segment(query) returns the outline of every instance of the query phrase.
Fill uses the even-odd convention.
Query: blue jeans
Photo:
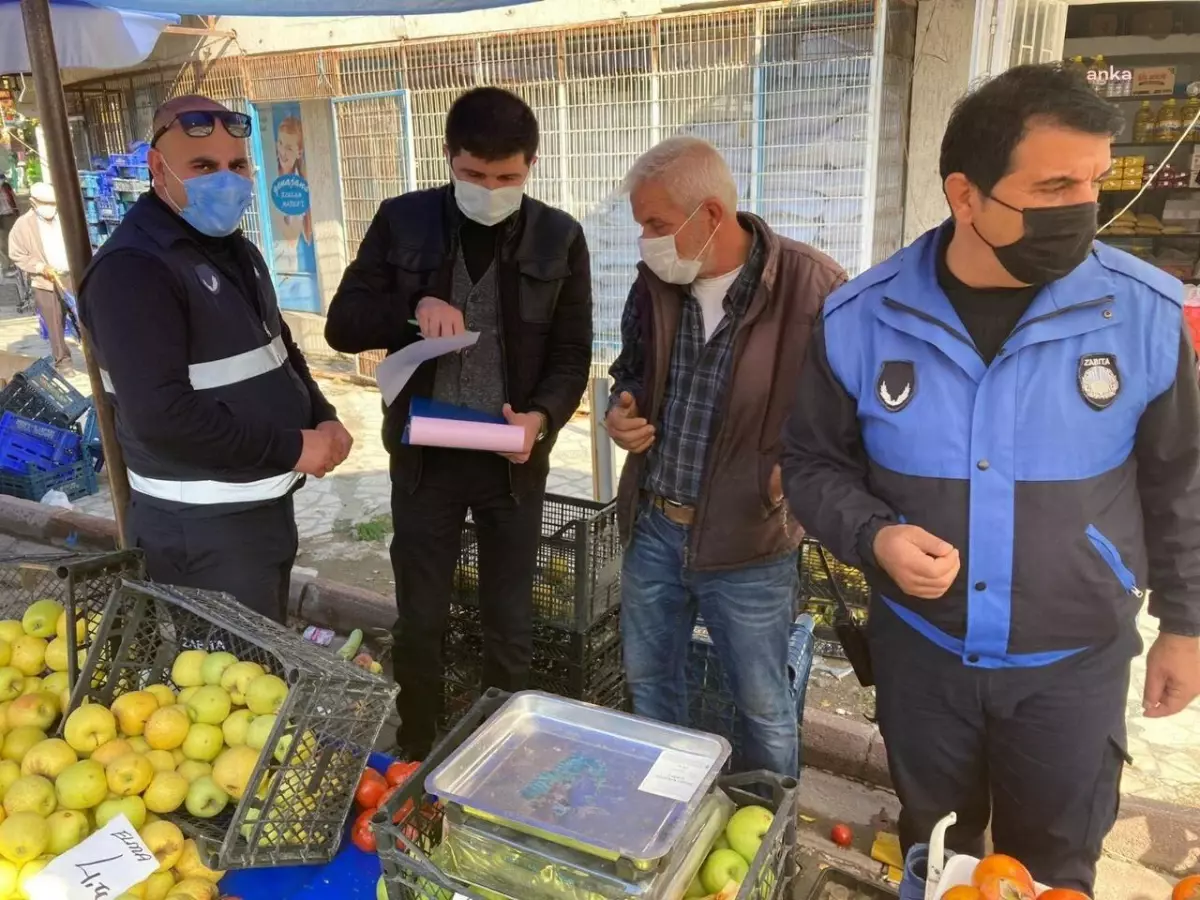
[[[797,714],[788,676],[788,643],[798,585],[796,553],[790,553],[770,561],[731,570],[697,572],[687,568],[685,555],[689,529],[672,523],[658,510],[650,507],[641,512],[623,562],[621,627],[626,675],[636,714],[674,724],[687,726],[686,659],[697,614],[704,620],[729,681],[746,737],[739,769],[762,769],[795,777],[798,766]]]

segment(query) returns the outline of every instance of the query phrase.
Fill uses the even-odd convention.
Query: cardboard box
[[[1132,69],[1132,78],[1131,95],[1141,95],[1172,94],[1175,86],[1176,69],[1173,65],[1162,67],[1141,67]]]
[[[1115,13],[1092,13],[1089,19],[1088,35],[1092,37],[1106,37],[1117,36],[1119,32],[1119,16]]]
[[[1173,11],[1168,8],[1157,8],[1159,9],[1139,10],[1132,12],[1130,33],[1134,35],[1157,36],[1165,36],[1172,33],[1173,21]]]

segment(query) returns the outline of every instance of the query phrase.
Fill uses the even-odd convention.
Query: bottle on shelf
[[[1135,117],[1133,128],[1133,143],[1150,143],[1155,140],[1157,122],[1156,115],[1149,100],[1143,100]]]
[[[1184,141],[1195,143],[1200,143],[1200,122],[1197,118],[1200,113],[1200,96],[1193,96],[1183,105],[1181,113],[1181,127],[1185,128],[1192,125]]]
[[[1182,131],[1182,122],[1178,105],[1174,97],[1164,101],[1158,113],[1155,132],[1156,140],[1160,143],[1173,143],[1179,139]]]

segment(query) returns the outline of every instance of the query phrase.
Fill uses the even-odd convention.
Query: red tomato
[[[380,805],[382,796],[388,788],[388,784],[384,776],[376,770],[367,768],[359,782],[355,794],[355,799],[361,809],[374,809]]]
[[[357,848],[367,853],[375,853],[377,849],[376,837],[371,826],[371,821],[377,811],[373,808],[362,811],[356,819],[351,832],[352,841]]]
[[[420,762],[395,762],[388,766],[386,774],[386,779],[389,785],[397,786],[405,783],[420,766]]]
[[[840,847],[848,847],[852,845],[853,835],[851,830],[846,824],[838,823],[833,826],[830,835],[832,841]]]

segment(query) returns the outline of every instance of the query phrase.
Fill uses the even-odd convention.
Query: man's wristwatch
[[[535,438],[535,442],[541,442],[548,436],[549,428],[549,420],[547,415],[543,412],[539,410],[535,410],[541,421],[541,426]]]

